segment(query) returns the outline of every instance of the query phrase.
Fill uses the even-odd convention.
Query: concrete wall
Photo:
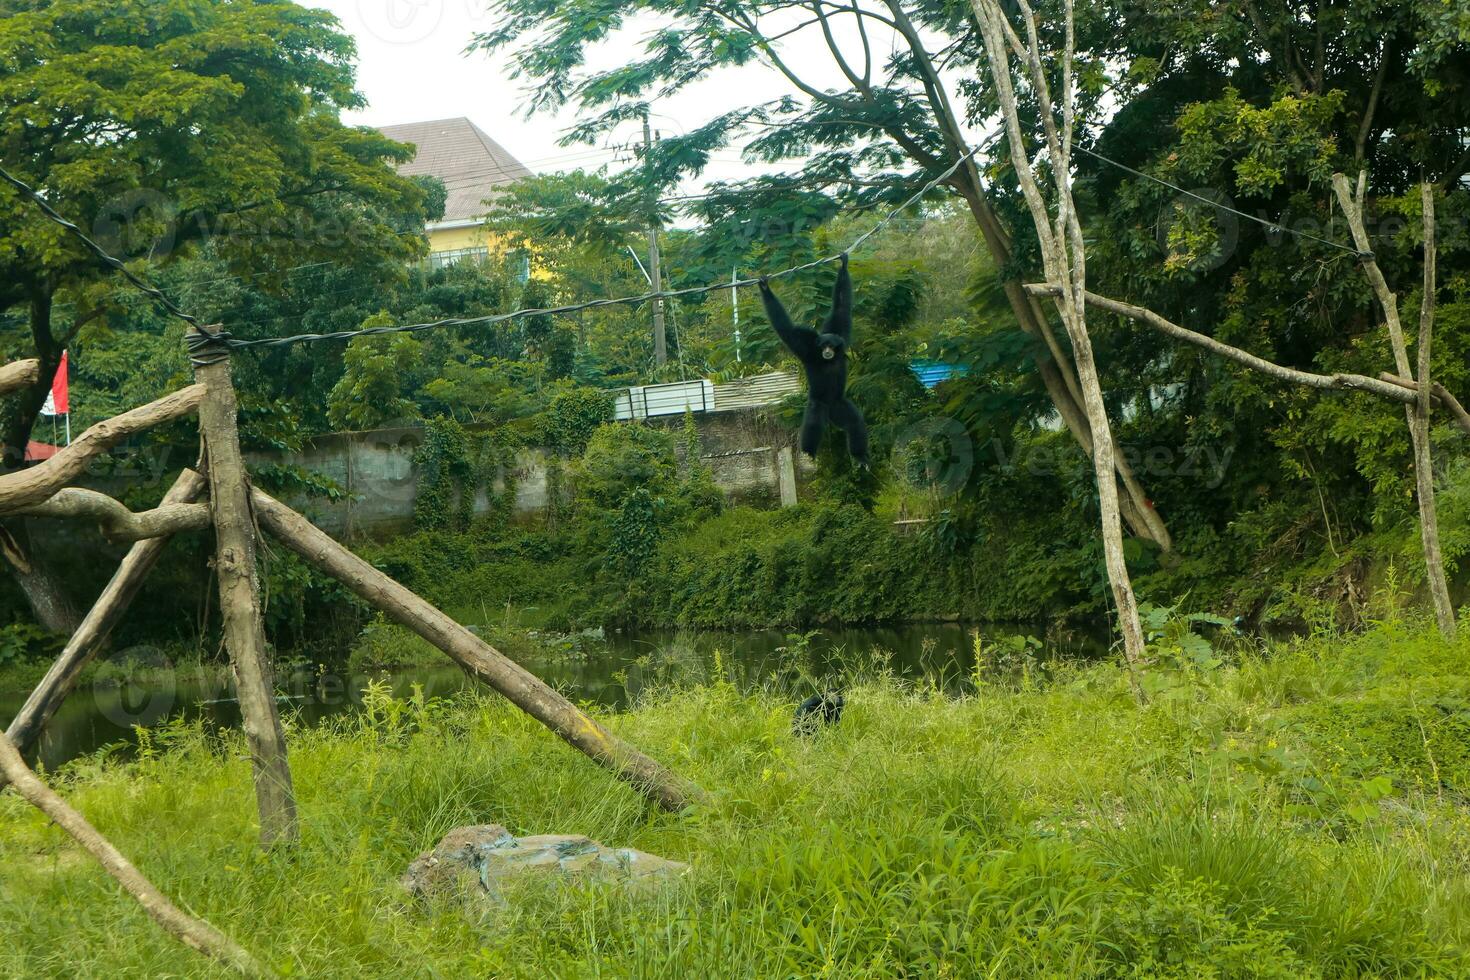
[[[338,502],[299,498],[291,501],[325,530],[337,536],[378,535],[402,530],[411,523],[417,482],[412,456],[423,440],[422,431],[414,426],[361,432],[328,434],[313,439],[300,454],[253,453],[248,456],[249,465],[290,464],[329,478],[348,491],[348,499]],[[694,416],[701,442],[702,458],[719,486],[729,498],[771,506],[794,503],[795,472],[788,461],[785,493],[782,484],[782,448],[789,449],[793,438],[763,412],[743,411]],[[519,452],[515,465],[517,514],[535,513],[547,507],[546,453],[538,448]],[[683,428],[682,416],[640,423],[672,430],[677,435]],[[483,514],[490,506],[483,492],[476,501],[476,511]]]

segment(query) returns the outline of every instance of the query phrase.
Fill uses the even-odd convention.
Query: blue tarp
[[[910,365],[911,369],[925,388],[932,389],[940,383],[955,377],[962,377],[968,375],[969,371],[968,365],[948,363],[930,360],[913,360]]]

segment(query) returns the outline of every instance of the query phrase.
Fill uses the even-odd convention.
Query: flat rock
[[[500,897],[500,885],[511,878],[528,875],[557,876],[581,882],[646,885],[679,877],[690,866],[630,848],[610,848],[582,835],[537,835],[517,838],[499,824],[459,827],[446,834],[432,851],[424,852],[412,862],[400,881],[414,896],[425,897],[455,890],[471,895]]]

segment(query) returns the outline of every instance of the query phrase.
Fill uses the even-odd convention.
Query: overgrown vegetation
[[[636,710],[609,719],[620,734],[704,784],[715,803],[683,817],[650,815],[635,796],[498,700],[393,701],[381,690],[335,727],[290,732],[305,835],[299,851],[261,854],[255,846],[248,765],[238,738],[180,724],[146,733],[138,761],[121,765],[104,755],[72,764],[58,779],[69,797],[167,890],[287,974],[325,977],[369,974],[810,976],[979,975],[1098,977],[1406,977],[1463,975],[1470,969],[1469,830],[1462,812],[1470,781],[1464,718],[1470,717],[1470,645],[1448,645],[1415,624],[1389,623],[1356,638],[1328,636],[1265,650],[1225,648],[1206,660],[1189,657],[1184,624],[1155,638],[1158,683],[1149,707],[1135,706],[1117,668],[1104,664],[1019,673],[1015,685],[987,682],[958,699],[876,674],[852,686],[842,724],[807,742],[789,736],[790,707],[804,691],[740,690],[726,680],[650,693]],[[56,829],[13,796],[0,797],[2,974],[201,975],[201,963],[163,937]],[[503,906],[414,905],[395,883],[410,858],[455,825],[499,821],[518,833],[575,832],[692,862],[691,876],[669,891],[641,897],[604,889],[525,888]]]

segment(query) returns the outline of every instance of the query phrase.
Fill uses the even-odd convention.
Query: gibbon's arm
[[[838,334],[845,340],[850,340],[852,321],[852,284],[848,268],[848,255],[843,252],[840,268],[834,289],[831,312],[823,328],[823,332]]]
[[[758,284],[767,316],[772,326],[785,345],[805,364],[808,360],[816,356],[818,341],[816,332],[808,328],[795,326],[780,300],[771,290],[767,281],[763,277]]]

